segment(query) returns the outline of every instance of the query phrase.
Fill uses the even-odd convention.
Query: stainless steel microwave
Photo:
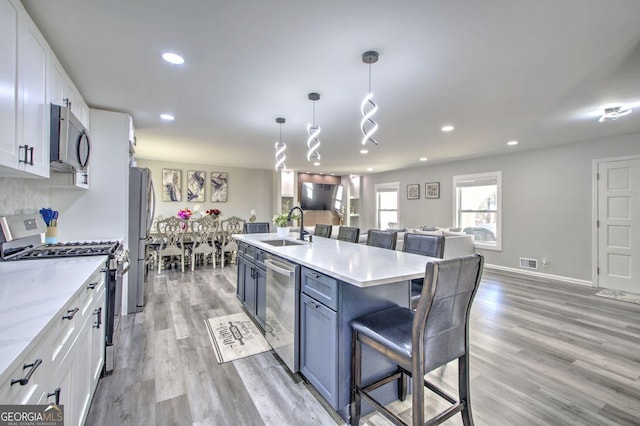
[[[74,172],[85,171],[89,163],[90,155],[90,139],[88,131],[77,117],[72,113],[68,107],[51,104],[50,158],[52,170],[64,172]]]

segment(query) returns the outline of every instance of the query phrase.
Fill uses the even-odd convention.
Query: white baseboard
[[[485,264],[484,267],[488,269],[516,275],[523,275],[544,280],[550,280],[563,282],[585,286],[594,287],[593,282],[586,280],[538,272],[525,270],[497,265],[489,264]]]

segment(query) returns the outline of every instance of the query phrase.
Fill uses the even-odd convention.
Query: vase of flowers
[[[177,217],[184,221],[184,222],[179,225],[181,225],[181,229],[185,230],[188,226],[187,222],[191,217],[194,213],[188,208],[183,208],[185,209],[180,209],[177,214]]]
[[[288,213],[284,212],[274,215],[272,220],[276,227],[277,235],[280,237],[285,237],[289,235],[290,229],[288,218]],[[300,214],[295,214],[291,216],[291,220],[295,220],[300,219]]]
[[[208,209],[210,210],[206,210],[206,214],[213,216],[215,218],[216,218],[221,215],[221,211],[218,209]]]

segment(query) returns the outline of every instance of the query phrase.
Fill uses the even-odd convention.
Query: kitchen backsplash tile
[[[37,212],[39,208],[49,206],[50,200],[49,189],[36,179],[4,178],[0,178],[0,215],[11,215]]]

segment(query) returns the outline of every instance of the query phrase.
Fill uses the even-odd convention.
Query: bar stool
[[[332,230],[332,226],[331,225],[323,224],[316,224],[315,226],[314,233],[314,237],[319,237],[330,238],[331,236]]]
[[[359,425],[362,398],[395,424],[407,425],[400,417],[388,410],[371,396],[370,392],[397,379],[399,400],[406,399],[407,376],[413,377],[412,384],[412,415],[413,425],[424,425],[424,386],[453,405],[429,420],[428,425],[440,424],[460,411],[464,426],[473,425],[470,398],[469,373],[469,312],[481,278],[484,259],[481,255],[475,254],[470,256],[427,262],[423,290],[416,310],[402,307],[394,307],[363,316],[352,321],[352,353],[351,426]],[[367,345],[397,364],[397,371],[364,387],[361,382],[362,362],[362,344]],[[425,374],[456,359],[458,360],[458,400],[424,378]]]
[[[430,235],[411,233],[406,233],[404,238],[403,249],[404,252],[439,258],[443,258],[444,254],[445,236]],[[411,281],[410,297],[412,310],[416,308],[422,290],[423,282],[423,278],[419,278]]]
[[[393,250],[395,250],[397,241],[397,231],[383,230],[370,229],[367,233],[366,245],[378,247]]]
[[[353,243],[357,243],[359,238],[360,230],[359,228],[355,227],[340,226],[338,231],[337,240],[344,241],[352,242]]]
[[[243,233],[247,234],[258,233],[269,233],[270,231],[270,224],[267,222],[256,222],[252,223],[244,223],[243,228]]]

